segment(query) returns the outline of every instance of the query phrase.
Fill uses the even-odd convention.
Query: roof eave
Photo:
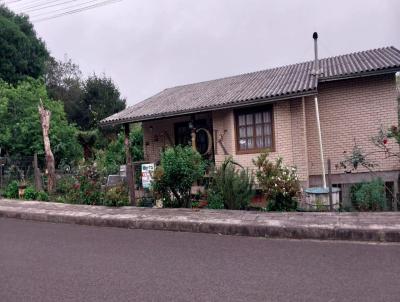
[[[376,70],[372,71],[356,73],[338,76],[329,77],[323,78],[325,77],[321,77],[317,80],[320,82],[329,82],[333,81],[349,79],[356,78],[373,76],[380,75],[395,73],[399,71],[400,71],[400,66],[399,66],[391,68]]]
[[[152,115],[133,118],[122,119],[118,120],[110,121],[101,121],[100,124],[101,127],[110,126],[114,126],[123,124],[132,123],[169,118],[187,115],[207,112],[217,110],[231,109],[241,107],[247,107],[264,104],[275,102],[282,100],[287,100],[302,97],[314,95],[318,91],[315,89],[309,89],[311,90],[303,91],[298,93],[283,95],[267,98],[255,99],[230,103],[220,105],[201,108],[176,112],[171,112],[163,114]]]

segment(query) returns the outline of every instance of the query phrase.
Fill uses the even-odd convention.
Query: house
[[[345,189],[346,185],[370,178],[368,171],[361,168],[355,173],[347,173],[342,169],[335,167],[343,158],[345,151],[351,152],[355,142],[367,152],[373,152],[376,148],[371,142],[371,138],[377,135],[379,128],[398,124],[398,104],[395,77],[395,73],[400,70],[400,51],[392,46],[376,49],[342,55],[311,61],[219,79],[170,88],[103,120],[102,125],[115,125],[141,122],[144,130],[144,144],[145,160],[152,162],[158,162],[161,150],[168,145],[181,144],[190,144],[194,133],[196,147],[203,156],[213,160],[217,165],[223,161],[225,157],[230,156],[245,167],[253,168],[252,160],[263,150],[269,149],[271,157],[281,156],[287,165],[296,166],[303,187],[321,186],[323,182],[322,171],[326,171],[321,164],[329,158],[332,163],[332,183]],[[395,158],[385,158],[384,154],[376,153],[373,160],[380,164],[376,169],[378,176],[391,183],[397,192],[400,164]],[[318,104],[319,112],[315,111]]]

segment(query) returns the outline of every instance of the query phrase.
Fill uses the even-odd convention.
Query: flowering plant
[[[268,210],[296,210],[297,206],[297,200],[300,194],[300,183],[298,177],[296,168],[292,167],[288,167],[283,164],[283,159],[280,157],[273,161],[269,160],[268,157],[269,153],[262,153],[253,162],[257,168],[256,175],[256,179],[268,202]]]

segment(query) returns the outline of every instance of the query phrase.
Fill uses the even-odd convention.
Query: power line
[[[9,5],[10,4],[22,1],[23,0],[11,0],[7,2],[5,1],[3,1],[3,4]]]
[[[24,13],[27,13],[36,11],[44,9],[59,6],[63,6],[61,5],[67,4],[69,3],[79,1],[77,0],[69,0],[59,3],[55,3],[47,5],[44,4],[30,7],[31,8],[26,8],[24,11]]]
[[[55,19],[64,16],[78,13],[84,11],[89,10],[100,7],[112,4],[117,2],[121,2],[123,0],[107,0],[102,2],[84,7],[68,11],[53,15],[53,16],[46,17],[32,20],[32,22],[38,23],[41,22],[52,19]]]
[[[40,0],[38,1],[33,1],[26,3],[21,3],[22,6],[21,7],[17,7],[14,9],[18,10],[28,10],[40,7],[45,7],[46,5],[50,5],[52,2],[52,5],[58,5],[54,3],[57,2],[59,2],[63,0],[58,0],[46,1]],[[76,1],[78,0],[74,0]],[[23,11],[25,12],[27,11]]]
[[[94,3],[100,1],[98,0],[90,0],[76,5],[64,7],[59,9],[51,10],[49,11],[39,12],[31,16],[32,18],[36,18],[42,16],[59,12],[66,12],[70,10],[71,9],[76,9],[83,5],[88,4]],[[77,0],[73,0],[75,1]]]

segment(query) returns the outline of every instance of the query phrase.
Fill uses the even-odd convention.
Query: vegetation
[[[98,150],[96,154],[96,161],[98,166],[98,170],[103,174],[115,174],[119,172],[119,166],[125,164],[125,159],[124,134],[122,132],[118,134],[116,139],[112,141],[108,144],[107,148]],[[135,161],[143,160],[144,156],[143,151],[143,134],[142,129],[140,125],[136,125],[131,129],[130,136],[131,150],[132,156],[132,160]]]
[[[370,182],[364,182],[353,185],[351,189],[351,199],[354,209],[361,211],[375,211],[384,210],[386,207],[386,201],[387,203],[385,188],[384,183],[381,179],[377,178]]]
[[[78,204],[95,205],[102,205],[101,175],[98,172],[95,165],[91,164],[87,164],[82,166],[81,166],[77,176],[76,177],[76,181],[65,197],[67,202],[72,203]]]
[[[296,173],[296,169],[287,167],[283,163],[282,158],[277,158],[274,162],[268,159],[268,153],[261,153],[257,159],[253,161],[257,169],[256,176],[258,183],[265,196],[268,203],[267,205],[267,209],[273,211],[293,211],[297,209],[298,202],[297,202],[300,192],[300,184]]]
[[[105,192],[103,200],[103,205],[117,207],[122,206],[126,206],[130,205],[128,195],[128,189],[126,185],[122,185],[111,188],[110,188]]]
[[[57,168],[68,168],[67,172],[75,172],[71,176],[63,177],[56,186],[56,193],[50,198],[58,201],[91,204],[102,204],[119,205],[124,204],[127,197],[126,191],[119,188],[106,191],[100,190],[106,173],[116,173],[125,161],[125,154],[122,134],[118,134],[119,128],[101,129],[97,126],[100,120],[125,108],[127,103],[121,96],[117,86],[109,76],[94,74],[84,79],[79,66],[67,58],[62,61],[50,56],[43,41],[38,38],[27,16],[19,15],[0,5],[0,120],[8,122],[0,124],[0,155],[15,160],[30,157],[37,153],[42,165],[44,152],[43,139],[38,110],[38,105],[42,101],[45,108],[51,112],[50,141]],[[133,160],[143,159],[142,142],[142,131],[140,127],[134,127],[131,137]],[[18,181],[22,179],[19,173],[4,191],[6,196],[18,199]],[[36,192],[32,186],[28,186],[24,198],[48,200],[47,192]],[[92,167],[100,166],[97,179],[91,173]],[[83,157],[86,161],[86,169],[77,169]]]
[[[4,192],[4,196],[7,198],[14,198],[14,199],[18,198],[18,181],[14,180],[15,181],[10,182],[7,186]]]
[[[28,79],[15,87],[0,80],[0,120],[8,122],[0,124],[0,146],[2,146],[3,152],[12,156],[31,156],[35,153],[44,154],[43,139],[38,110],[38,106],[41,99],[45,107],[52,112],[50,134],[50,138],[54,155],[57,163],[64,161],[72,163],[78,161],[82,156],[82,149],[77,140],[77,129],[72,125],[68,124],[63,107],[62,103],[49,99],[44,84],[41,80]]]
[[[36,198],[37,200],[42,201],[49,201],[49,197],[47,193],[43,191],[39,191],[38,193],[37,191]]]
[[[46,68],[46,83],[47,89],[51,98],[62,101],[68,118],[69,122],[74,123],[83,131],[93,130],[97,128],[100,120],[126,108],[126,100],[122,98],[118,88],[111,78],[104,75],[99,76],[94,74],[85,79],[82,77],[82,73],[78,65],[67,58],[63,61],[50,58],[47,63]]]
[[[0,5],[0,79],[14,85],[28,77],[37,78],[44,74],[45,68],[45,62],[50,57],[43,41],[38,38],[34,29],[27,16],[15,14],[3,5]]]
[[[84,83],[82,100],[79,104],[80,106],[79,111],[80,109],[79,119],[75,121],[81,129],[86,130],[96,128],[101,120],[126,108],[126,100],[121,98],[120,93],[117,87],[114,83],[112,79],[104,75],[100,76],[93,74],[92,76],[88,77]]]
[[[29,200],[35,200],[37,196],[37,192],[36,192],[34,187],[33,186],[30,186],[26,187],[26,188],[24,192],[24,199]]]
[[[254,193],[253,186],[254,182],[252,177],[247,170],[235,162],[230,156],[224,161],[220,167],[218,167],[212,175],[212,181],[208,192],[209,204],[209,208],[216,208],[214,209],[222,208],[239,210],[240,209],[245,209],[249,204]]]
[[[175,205],[178,207],[191,207],[191,188],[194,183],[202,178],[205,172],[206,164],[199,153],[188,146],[185,147],[179,146],[167,148],[161,155],[161,164],[155,169],[154,178],[153,189],[156,194],[163,199],[165,204],[170,204]]]

